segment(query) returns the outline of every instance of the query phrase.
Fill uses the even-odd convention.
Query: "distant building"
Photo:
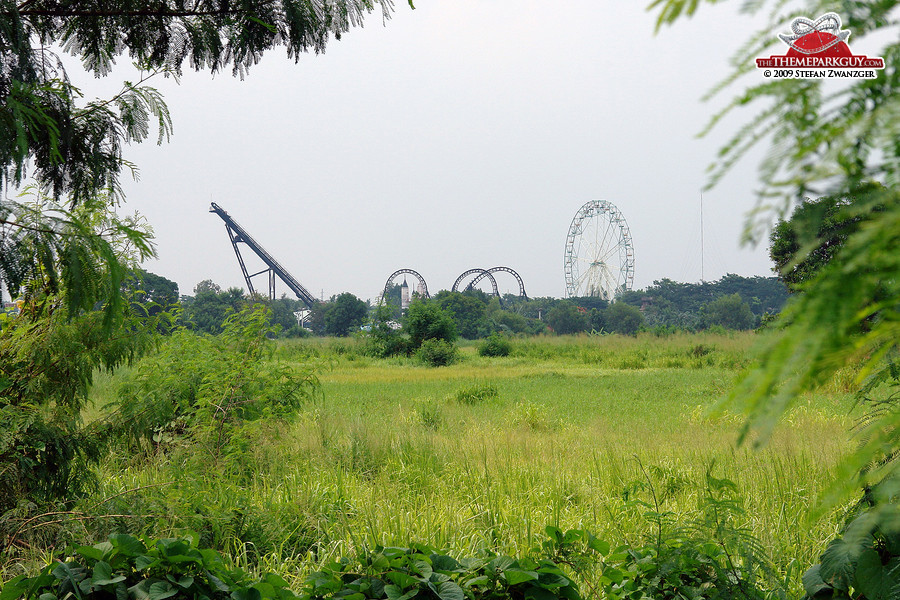
[[[410,302],[409,291],[409,287],[405,277],[401,286],[401,310],[404,311],[409,307]]]

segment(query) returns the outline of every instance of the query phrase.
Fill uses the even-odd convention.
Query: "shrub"
[[[443,422],[443,416],[440,405],[433,399],[429,398],[415,401],[415,408],[421,423],[427,430],[435,431],[439,429]]]
[[[547,407],[543,405],[527,400],[517,404],[512,415],[512,421],[514,425],[521,426],[534,431],[546,430],[550,428],[551,424],[551,420],[547,414]]]
[[[426,364],[433,367],[448,366],[454,363],[459,355],[456,346],[452,343],[442,339],[431,338],[425,340],[422,344],[417,353],[418,357]]]
[[[507,598],[554,600],[581,600],[581,596],[574,581],[553,561],[542,557],[527,557],[517,558],[487,554],[478,557],[457,559],[436,552],[428,546],[416,545],[409,548],[400,548],[376,546],[373,550],[365,552],[355,561],[345,559],[327,564],[324,569],[309,576],[301,598],[380,598],[395,599],[430,598],[442,600],[491,600]]]
[[[492,333],[479,347],[478,352],[480,356],[495,357],[504,357],[510,354],[512,346],[509,340],[496,333]]]
[[[281,577],[270,573],[257,580],[240,569],[230,569],[215,551],[198,548],[195,538],[163,539],[145,542],[126,534],[115,534],[104,543],[76,548],[74,557],[45,566],[36,577],[17,576],[4,585],[2,598],[77,598],[87,600],[106,598],[132,599],[199,598],[217,599],[238,598],[255,598],[259,600],[284,600],[297,598]]]
[[[291,418],[302,405],[318,393],[319,383],[313,371],[272,360],[275,345],[265,336],[271,329],[267,322],[267,311],[263,305],[255,305],[231,316],[225,321],[223,333],[213,339],[182,331],[174,335],[162,345],[159,352],[139,363],[118,392],[118,400],[108,408],[115,409],[103,425],[102,432],[109,436],[121,435],[131,449],[146,448],[181,438],[197,443],[215,459],[229,457],[240,458],[245,425],[255,421],[285,420]]]
[[[459,390],[455,395],[455,400],[462,404],[473,405],[478,404],[491,399],[495,399],[499,397],[499,391],[496,385],[488,383],[477,383],[469,387]]]
[[[415,350],[421,347],[424,341],[431,339],[440,339],[452,344],[458,336],[456,323],[450,313],[441,309],[437,303],[425,300],[419,300],[412,303],[407,310],[403,331],[409,335],[410,350]]]

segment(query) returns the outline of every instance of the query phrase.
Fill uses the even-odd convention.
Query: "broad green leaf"
[[[168,581],[156,581],[149,586],[148,593],[149,600],[164,600],[177,594],[178,590],[171,585]]]
[[[272,585],[276,587],[282,587],[287,588],[289,583],[276,573],[267,573],[264,578],[265,581]]]
[[[120,554],[130,557],[134,557],[146,553],[146,548],[141,540],[127,534],[114,534],[109,536],[109,544]]]
[[[829,543],[821,558],[820,577],[837,590],[848,590],[853,578],[859,556],[865,550],[866,546],[855,543],[850,543],[843,538],[838,538]]]
[[[450,556],[433,554],[430,557],[432,569],[436,571],[448,571],[452,572],[459,571],[461,567],[460,563]]]
[[[591,534],[588,534],[588,546],[595,551],[604,556],[609,553],[610,549],[610,545],[608,542],[601,540],[597,538]]]
[[[531,586],[525,590],[524,597],[527,600],[558,600],[556,595],[548,590],[537,586]]]
[[[557,592],[560,597],[569,600],[582,600],[581,596],[577,589],[574,585],[568,585],[558,589]]]
[[[510,586],[516,585],[528,581],[533,581],[538,579],[538,574],[533,571],[526,571],[518,569],[506,569],[502,575]]]
[[[385,571],[391,567],[389,559],[385,556],[380,553],[373,558],[372,562],[372,566],[375,570],[380,571]]]
[[[390,581],[401,589],[405,589],[419,584],[419,580],[405,573],[398,571],[390,571],[385,574],[385,578]]]
[[[149,588],[151,584],[151,580],[143,580],[127,589],[136,600],[149,600]]]
[[[465,600],[465,595],[461,588],[455,583],[451,581],[437,583],[437,593],[441,600]]]
[[[76,553],[87,558],[97,561],[103,560],[106,553],[103,549],[95,546],[80,546],[75,549]],[[109,546],[108,542],[106,545]]]
[[[405,593],[398,587],[394,585],[387,585],[383,588],[388,600],[408,600],[416,596],[418,592],[418,586]]]
[[[805,572],[802,577],[803,586],[807,596],[812,598],[821,593],[825,597],[830,597],[834,589],[820,577],[820,571],[821,565],[816,564]]]
[[[505,556],[500,556],[491,560],[485,567],[488,570],[501,572],[511,567],[517,563],[513,558]]]
[[[428,562],[421,560],[417,560],[413,565],[413,571],[421,575],[423,579],[429,579],[433,572],[432,566]]]
[[[160,563],[160,559],[151,557],[146,555],[141,555],[136,557],[134,561],[134,565],[135,569],[139,571],[143,571],[153,567]]]
[[[113,576],[112,567],[107,563],[103,561],[99,561],[94,567],[91,579],[92,586],[103,586],[110,585],[125,581],[126,577],[122,575]]]
[[[582,539],[584,535],[584,531],[573,529],[567,531],[564,536],[563,543],[570,543]]]
[[[257,590],[262,598],[276,598],[276,592],[275,587],[270,584],[266,582],[258,582],[251,587],[256,590]]]
[[[166,577],[170,582],[179,587],[186,589],[192,586],[195,579],[191,576],[187,575],[183,575],[178,577],[169,573]]]
[[[549,588],[552,587],[563,587],[571,584],[571,581],[563,575],[554,573],[547,573],[539,572],[539,581],[541,586]]]
[[[880,555],[873,549],[868,549],[859,556],[855,576],[854,587],[865,596],[867,600],[893,600],[896,596],[893,591],[900,588],[900,581],[891,573],[890,565],[882,565]]]
[[[556,544],[560,544],[563,542],[564,538],[563,532],[557,527],[549,525],[544,528],[546,533]]]
[[[486,576],[479,576],[465,581],[465,586],[469,587],[481,585],[487,585],[490,583],[490,579]]]
[[[28,584],[25,580],[27,575],[21,574],[7,581],[0,590],[0,600],[17,600],[24,596],[25,591],[28,589]]]
[[[623,573],[619,570],[611,567],[603,570],[602,577],[608,579],[612,583],[618,584],[623,581],[624,577]]]

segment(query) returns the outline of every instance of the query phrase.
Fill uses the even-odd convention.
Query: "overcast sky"
[[[271,53],[242,81],[229,75],[186,73],[179,84],[161,79],[152,83],[164,93],[174,121],[174,136],[162,146],[146,143],[126,149],[126,156],[141,168],[141,181],[124,184],[128,200],[122,212],[140,211],[154,227],[160,257],[144,267],[176,281],[185,295],[203,278],[224,286],[245,286],[222,221],[208,210],[211,201],[218,203],[318,298],[349,291],[365,299],[375,298],[392,272],[407,267],[422,273],[431,292],[449,288],[463,270],[504,265],[520,273],[529,296],[565,296],[563,253],[568,227],[577,210],[589,200],[608,200],[618,207],[630,227],[636,260],[634,286],[640,289],[661,278],[692,282],[700,281],[700,191],[714,153],[748,112],[700,141],[695,136],[730,95],[702,104],[700,96],[729,72],[728,59],[759,23],[733,12],[736,6],[703,7],[698,16],[653,35],[654,15],[644,9],[646,2],[447,0],[418,0],[414,11],[401,1],[384,27],[378,14],[330,45],[323,55],[307,55],[296,65],[281,49]],[[725,274],[772,275],[765,247],[741,248],[738,241],[747,211],[754,205],[756,163],[751,159],[703,197],[705,248],[703,278],[713,281]],[[75,75],[72,79],[90,95],[110,95],[123,76],[121,71],[100,82]],[[511,277],[497,275],[501,292],[517,290]],[[290,291],[278,281],[277,294]]]

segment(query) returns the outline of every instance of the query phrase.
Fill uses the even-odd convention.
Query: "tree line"
[[[787,286],[776,277],[745,277],[729,274],[714,282],[684,283],[663,279],[644,289],[625,292],[614,302],[592,297],[562,299],[549,297],[526,299],[510,294],[498,298],[475,288],[461,292],[442,290],[428,300],[448,315],[454,321],[459,337],[472,340],[486,338],[492,334],[529,335],[552,333],[564,335],[586,332],[633,335],[644,329],[658,331],[694,331],[717,327],[733,330],[753,329],[779,311],[788,297]],[[326,336],[347,336],[363,330],[370,330],[378,316],[399,325],[405,318],[401,311],[399,289],[385,293],[384,312],[377,313],[376,306],[348,292],[341,293],[312,307],[301,321],[296,314],[307,307],[302,302],[284,295],[268,302],[272,323],[278,326],[281,337]],[[125,285],[136,300],[153,302],[156,310],[165,305],[177,310],[177,322],[189,329],[210,334],[220,334],[223,320],[252,300],[240,287],[222,288],[209,279],[195,285],[192,295],[179,295],[177,283],[141,269],[128,278]]]

